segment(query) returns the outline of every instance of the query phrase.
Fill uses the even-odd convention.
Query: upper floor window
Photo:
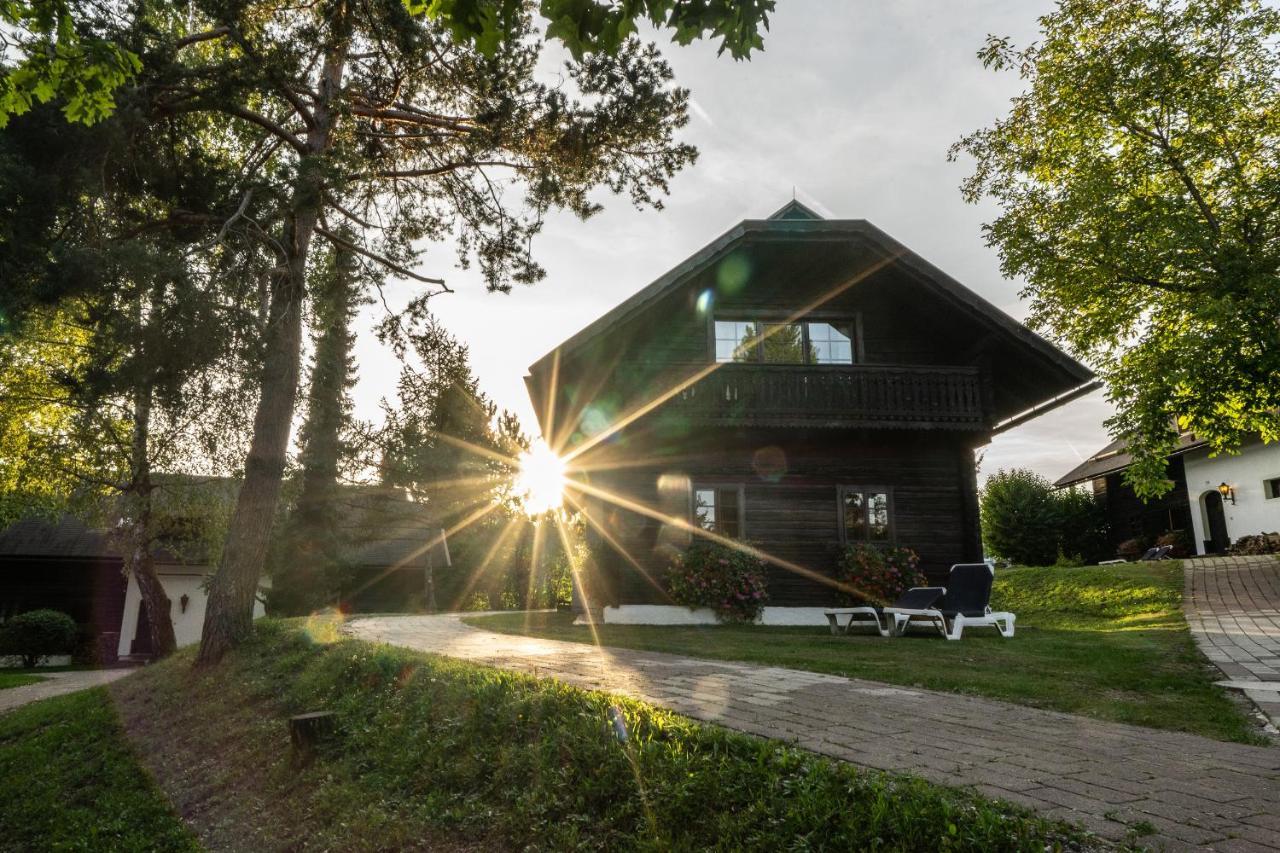
[[[702,529],[730,538],[737,538],[741,535],[743,510],[742,487],[737,485],[715,485],[695,484],[693,488],[693,523]]]
[[[810,363],[823,364],[852,364],[854,359],[853,350],[853,329],[851,323],[812,322],[806,324],[809,343]]]
[[[758,362],[778,364],[854,364],[854,339],[853,322],[821,321],[793,323],[771,323],[743,319],[725,320],[718,319],[714,322],[715,356],[717,362]]]
[[[755,324],[749,321],[723,320],[716,320],[714,324],[715,330],[715,349],[717,362],[756,361],[755,349],[757,340]]]
[[[886,488],[850,486],[841,486],[839,490],[839,503],[841,514],[842,535],[845,542],[889,542],[892,536],[890,491]]]
[[[1273,499],[1280,498],[1280,477],[1268,479],[1264,481],[1264,494],[1266,499]]]

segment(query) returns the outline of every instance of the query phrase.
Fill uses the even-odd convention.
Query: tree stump
[[[293,749],[296,756],[307,758],[313,754],[317,745],[331,736],[336,729],[336,715],[329,711],[317,711],[294,716],[289,719],[289,729]]]

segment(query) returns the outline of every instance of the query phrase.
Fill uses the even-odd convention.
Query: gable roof
[[[122,556],[113,543],[107,530],[92,528],[73,516],[64,514],[55,519],[36,517],[23,518],[0,531],[0,558],[13,557],[91,560],[118,560]],[[153,551],[156,562],[163,564],[184,564],[186,559],[158,545]]]
[[[55,520],[34,517],[24,518],[15,522],[0,532],[0,556],[49,557],[72,559],[109,559],[119,557],[112,548],[104,531],[90,529],[82,522],[69,515],[64,515]]]
[[[426,506],[409,500],[400,489],[377,486],[344,486],[339,491],[340,514],[339,529],[346,542],[343,559],[357,566],[418,568],[432,563],[436,566],[449,565],[448,548],[438,524]],[[23,518],[0,530],[0,557],[78,560],[120,560],[122,556],[106,528],[91,528],[78,518],[65,514],[53,519],[34,516]],[[164,565],[203,566],[207,561],[199,543],[181,543],[188,547],[153,546],[155,562]],[[215,479],[211,483],[230,500],[234,500],[234,489],[225,490],[231,480]]]
[[[1132,459],[1123,440],[1114,440],[1056,481],[1053,486],[1060,488],[1071,486],[1123,471],[1132,463]],[[1178,445],[1170,456],[1175,456],[1206,445],[1205,441],[1190,434],[1179,435]]]
[[[802,203],[793,199],[769,216],[767,220],[820,220],[824,218]]]
[[[994,331],[1014,340],[1052,363],[1068,377],[1082,384],[1094,379],[1092,371],[868,221],[860,219],[824,219],[794,199],[765,220],[744,220],[709,243],[672,269],[632,295],[567,339],[530,366],[529,373],[533,375],[548,369],[556,354],[567,355],[605,334],[687,283],[691,278],[743,242],[756,239],[781,236],[785,237],[862,240],[895,260],[894,264],[911,272],[938,295],[963,308]]]

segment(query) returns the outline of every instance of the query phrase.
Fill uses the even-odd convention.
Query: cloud
[[[448,278],[456,293],[432,301],[445,324],[469,346],[481,386],[501,406],[518,412],[528,430],[535,424],[522,379],[528,365],[601,314],[671,268],[743,218],[765,216],[795,196],[825,216],[868,219],[1016,318],[1026,316],[1018,284],[1001,278],[997,254],[983,244],[980,226],[996,212],[990,205],[965,205],[956,187],[971,165],[947,163],[946,149],[958,137],[999,117],[1020,87],[1016,78],[985,71],[974,55],[988,33],[1009,34],[1020,44],[1034,39],[1036,17],[1050,9],[1050,0],[983,0],[949,5],[927,0],[900,0],[894,3],[834,4],[826,0],[787,0],[773,17],[764,52],[743,63],[716,56],[713,43],[664,47],[679,84],[692,90],[690,108],[696,118],[683,135],[702,151],[697,165],[674,178],[665,211],[637,211],[623,199],[599,194],[607,210],[584,223],[567,214],[552,214],[531,249],[549,273],[543,282],[506,295],[486,293],[476,272],[454,270]],[[983,471],[1022,465],[1055,478],[1107,441],[1100,423],[1111,411],[1100,395],[1090,395],[997,438],[986,450]],[[395,360],[365,333],[356,349],[362,373],[355,397],[359,416],[378,418],[377,399],[394,393]],[[412,284],[390,284],[387,290],[407,299]],[[447,258],[452,246],[433,247],[434,257]],[[556,62],[546,62],[546,74],[560,74]],[[653,33],[655,40],[667,44],[669,35]]]

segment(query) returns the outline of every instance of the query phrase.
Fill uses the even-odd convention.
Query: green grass
[[[199,849],[194,840],[150,778],[140,768],[128,744],[106,690],[99,688],[46,700],[0,715],[0,850],[183,851]]]
[[[1181,610],[1183,573],[1177,561],[1090,568],[1017,568],[998,572],[992,606],[1017,613],[1017,636],[1004,640],[992,629],[966,629],[962,641],[950,642],[921,626],[903,638],[887,639],[872,635],[834,637],[824,628],[769,628],[757,626],[596,626],[602,643],[613,646],[760,663],[976,695],[1138,725],[1190,732],[1222,740],[1265,743],[1249,719],[1213,681],[1221,677],[1196,650]],[[505,614],[467,619],[470,624],[502,632],[581,642],[592,642],[590,628],[572,625],[570,614]]]
[[[786,746],[701,724],[642,703],[418,652],[341,639],[312,625],[263,621],[251,641],[211,670],[193,671],[189,651],[111,685],[131,738],[166,791],[210,847],[240,849],[490,849],[591,850],[788,849],[979,850],[1080,849],[1093,842],[1070,828],[967,792],[863,770]],[[291,758],[285,722],[289,715],[321,708],[337,712],[338,732],[309,764]]]
[[[0,671],[0,689],[18,687],[38,683],[46,679],[39,676],[16,672],[10,672]]]

